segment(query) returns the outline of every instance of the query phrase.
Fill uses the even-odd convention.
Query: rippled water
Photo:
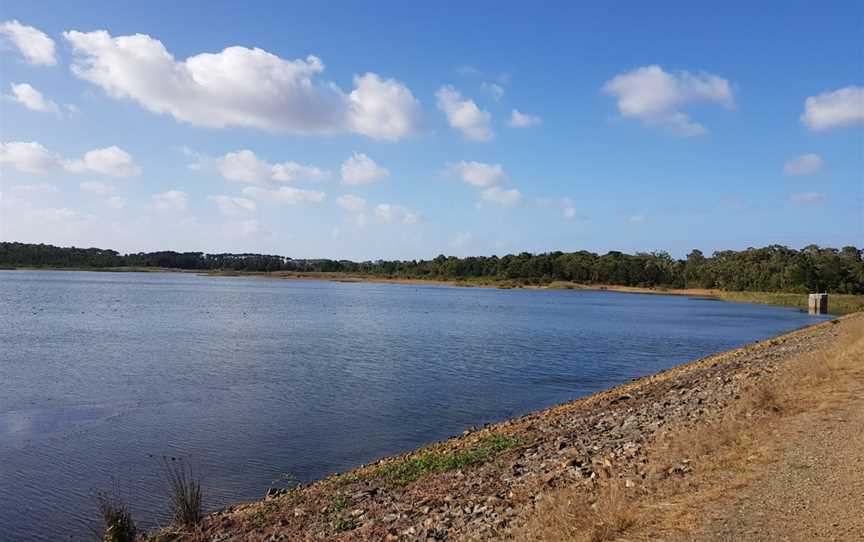
[[[578,291],[482,289],[195,276],[190,274],[0,271],[0,538],[15,540],[80,539],[90,535],[97,491],[112,488],[112,478],[145,526],[164,519],[166,510],[159,456],[188,455],[203,477],[209,507],[261,497],[267,487],[292,475],[303,482],[458,433],[470,426],[498,420],[586,394],[693,359],[805,325],[817,320],[796,310],[680,297]]]

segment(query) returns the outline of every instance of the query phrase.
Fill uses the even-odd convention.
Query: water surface
[[[793,309],[667,296],[560,290],[506,290],[197,276],[192,274],[0,271],[0,538],[12,540],[87,539],[93,522],[96,492],[118,485],[145,526],[165,520],[166,504],[158,458],[164,455],[189,457],[203,477],[210,508],[261,497],[268,486],[292,477],[305,481],[453,435],[470,426],[495,421],[577,397],[690,360],[784,332],[820,320]]]

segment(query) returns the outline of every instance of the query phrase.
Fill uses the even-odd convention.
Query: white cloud
[[[784,172],[786,175],[801,176],[816,174],[824,165],[824,161],[819,155],[810,153],[803,155],[788,161],[784,165]]]
[[[69,208],[46,208],[42,209],[34,209],[33,212],[38,219],[53,223],[72,222],[81,222],[91,220],[94,218],[92,215],[84,214]]]
[[[57,64],[54,41],[43,32],[33,27],[22,24],[16,20],[0,23],[0,33],[17,48],[30,64],[50,66]]]
[[[616,76],[602,86],[602,91],[616,97],[619,111],[622,116],[637,118],[648,124],[664,126],[682,135],[689,136],[704,134],[707,130],[700,124],[691,120],[688,115],[680,110],[684,105],[694,102],[717,103],[730,110],[735,107],[733,92],[728,80],[703,72],[695,75],[685,71],[674,73],[666,72],[658,65],[644,66]]]
[[[274,164],[273,169],[272,179],[276,181],[289,182],[298,180],[320,181],[330,177],[330,172],[313,166],[308,166],[289,161],[289,162]]]
[[[415,224],[421,220],[421,215],[402,206],[387,203],[383,203],[376,206],[374,213],[377,219],[383,223],[409,224]]]
[[[38,184],[30,184],[16,185],[11,187],[11,192],[19,194],[53,194],[59,192],[58,188],[54,185],[47,183],[40,183]]]
[[[90,171],[113,177],[128,177],[141,175],[141,168],[135,164],[132,156],[124,150],[116,146],[106,147],[86,152],[83,159],[66,162],[64,166],[67,171],[79,173]]]
[[[156,114],[169,114],[179,121],[210,127],[243,126],[299,134],[329,134],[353,132],[388,141],[398,140],[417,132],[422,114],[419,103],[402,83],[391,79],[383,80],[371,72],[355,78],[355,89],[348,95],[334,84],[320,79],[325,64],[318,58],[310,54],[306,59],[286,60],[261,49],[234,46],[217,53],[202,53],[178,62],[159,40],[143,34],[113,37],[106,31],[84,32],[70,31],[63,33],[76,55],[71,69],[75,75],[100,87],[114,98],[129,98]]]
[[[509,126],[517,128],[524,128],[536,126],[542,124],[542,119],[538,116],[521,113],[516,109],[512,109],[511,117],[507,123]]]
[[[828,199],[824,194],[816,192],[805,192],[803,193],[799,193],[791,194],[788,199],[790,202],[798,204],[812,204],[823,203]]]
[[[80,183],[79,186],[82,191],[94,194],[100,196],[108,196],[105,201],[113,209],[122,209],[126,207],[128,201],[124,198],[119,196],[113,195],[115,188],[113,185],[99,181],[86,181]]]
[[[269,179],[272,174],[272,166],[261,160],[250,150],[241,150],[236,152],[230,152],[219,159],[218,168],[222,176],[226,179],[234,181],[249,182],[258,182],[262,180]]]
[[[360,197],[352,195],[344,195],[337,198],[335,203],[348,212],[357,213],[365,211],[367,203],[366,200]]]
[[[58,155],[53,153],[37,142],[10,142],[0,144],[0,164],[7,164],[13,168],[26,173],[45,173],[61,167],[67,171],[76,173],[87,172],[94,172],[113,177],[126,177],[138,175],[142,172],[129,153],[116,146],[93,150],[86,153],[83,159],[77,160],[64,160]]]
[[[269,200],[284,205],[294,206],[306,203],[322,203],[326,198],[326,194],[323,192],[283,186],[277,189],[271,190],[254,186],[250,186],[243,189],[243,193],[248,196],[260,200]]]
[[[573,220],[576,216],[576,209],[573,200],[569,197],[563,197],[559,198],[543,198],[536,200],[540,207],[555,208],[562,210],[562,215],[565,220]]]
[[[490,164],[473,161],[470,162],[462,161],[454,164],[450,164],[446,167],[451,174],[457,176],[464,182],[470,185],[478,187],[488,187],[505,182],[508,178],[500,164]]]
[[[647,218],[645,214],[636,214],[627,217],[627,221],[631,223],[641,223],[645,222],[646,218]]]
[[[60,114],[60,108],[56,103],[46,98],[36,89],[28,83],[22,83],[18,84],[12,83],[10,86],[13,94],[9,97],[30,110],[49,113]]]
[[[215,196],[208,196],[207,200],[215,204],[222,214],[232,217],[244,215],[256,211],[256,203],[252,200],[240,197],[234,197],[223,195],[217,195]]]
[[[234,152],[229,152],[218,160],[218,168],[221,175],[228,180],[247,182],[261,182],[269,180],[287,182],[302,180],[320,181],[329,177],[331,173],[313,166],[302,165],[292,161],[272,164],[260,159],[250,150],[241,150]]]
[[[499,84],[494,83],[485,82],[481,84],[481,88],[491,94],[492,98],[496,101],[500,101],[503,96],[505,92],[503,88]]]
[[[345,160],[341,166],[341,176],[343,184],[348,185],[359,185],[370,184],[380,180],[390,175],[389,170],[378,165],[370,158],[365,154],[355,152],[352,157]]]
[[[9,166],[22,172],[35,174],[44,173],[57,167],[60,163],[60,158],[40,144],[36,142],[10,142],[8,143],[0,143],[0,164],[4,164]]]
[[[456,69],[457,73],[463,76],[479,76],[483,75],[483,72],[477,68],[473,66],[467,65],[463,65]]]
[[[181,212],[187,210],[188,194],[178,190],[168,190],[168,191],[157,194],[153,196],[153,202],[156,209],[166,211],[172,211]]]
[[[515,206],[522,200],[522,196],[518,189],[504,189],[494,186],[481,191],[481,201],[488,202],[507,207]]]
[[[114,189],[112,185],[98,181],[86,181],[80,183],[79,187],[83,191],[103,196],[108,195],[113,193]]]
[[[463,99],[462,95],[452,86],[448,85],[440,88],[436,94],[437,106],[446,116],[450,126],[460,131],[466,139],[482,141],[492,139],[493,135],[491,128],[491,114],[487,111],[481,110],[472,99]]]
[[[864,124],[864,87],[850,86],[833,91],[825,92],[819,95],[806,98],[804,112],[800,117],[802,122],[811,130],[820,131],[829,129],[860,124]]]
[[[418,132],[422,124],[422,110],[419,102],[407,87],[393,79],[383,80],[373,72],[354,78],[355,89],[349,95],[349,116],[352,130],[378,140],[397,141],[408,135]]]

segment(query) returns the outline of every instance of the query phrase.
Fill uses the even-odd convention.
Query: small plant
[[[188,462],[180,458],[163,456],[162,460],[168,485],[172,516],[174,523],[187,528],[191,528],[198,524],[203,517],[202,492],[200,481],[194,478],[192,469]]]
[[[349,507],[350,503],[347,497],[338,494],[330,496],[327,511],[331,529],[337,532],[341,532],[352,529],[356,526],[356,521],[352,518],[346,518],[342,513]]]
[[[128,505],[118,494],[116,487],[112,495],[101,494],[97,496],[102,524],[102,530],[98,537],[101,542],[134,542],[138,531]]]

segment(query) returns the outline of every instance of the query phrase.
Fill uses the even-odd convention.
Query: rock
[[[382,518],[384,522],[390,523],[394,522],[399,518],[398,514],[392,513],[386,515]]]

